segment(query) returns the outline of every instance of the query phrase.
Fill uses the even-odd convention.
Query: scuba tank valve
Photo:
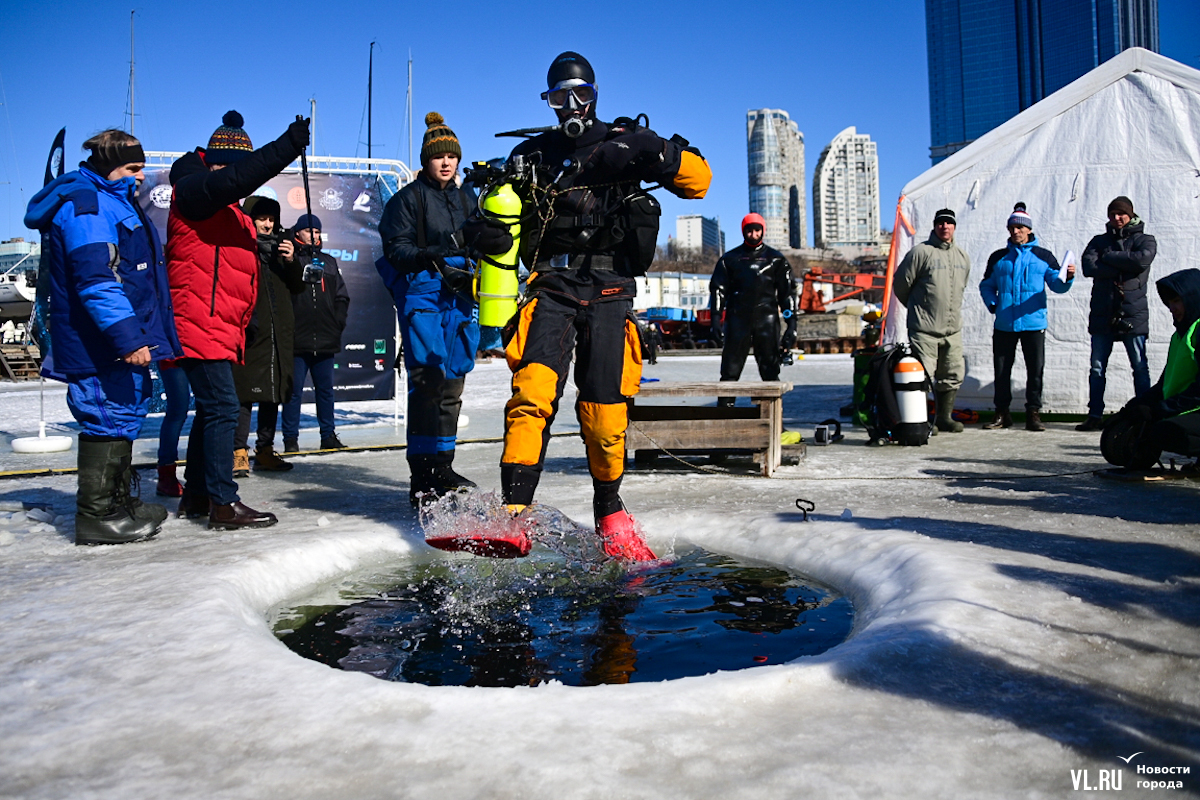
[[[480,262],[478,296],[480,325],[492,327],[503,327],[516,314],[518,287],[517,265],[520,241],[522,202],[510,184],[503,183],[489,190],[479,205],[485,215],[508,225],[513,241],[512,249],[501,255],[483,257]]]

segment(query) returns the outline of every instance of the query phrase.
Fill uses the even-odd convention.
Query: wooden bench
[[[639,393],[630,403],[626,448],[634,453],[635,462],[646,462],[663,450],[677,455],[740,452],[751,452],[761,465],[763,477],[770,477],[781,462],[782,396],[793,388],[789,382],[657,382],[642,385]],[[725,408],[708,406],[680,405],[653,401],[686,397],[742,397],[749,396],[755,406]]]

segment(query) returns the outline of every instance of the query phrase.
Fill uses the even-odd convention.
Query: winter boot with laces
[[[254,469],[268,471],[287,471],[293,469],[294,465],[281,458],[274,452],[272,444],[257,448],[254,460]]]
[[[1026,426],[1026,431],[1039,432],[1044,432],[1046,428],[1040,417],[1040,409],[1027,409]]]
[[[248,450],[247,448],[238,448],[234,450],[233,471],[234,478],[243,478],[250,476],[250,468]]]

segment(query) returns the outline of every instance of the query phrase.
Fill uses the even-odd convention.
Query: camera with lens
[[[1114,292],[1113,296],[1114,306],[1113,316],[1110,321],[1110,329],[1112,334],[1116,336],[1124,336],[1133,332],[1133,325],[1127,318],[1123,310],[1125,297],[1125,290],[1122,282],[1118,279],[1114,284]]]
[[[311,253],[311,261],[303,267],[302,278],[303,282],[313,284],[319,283],[323,280],[325,269],[325,263],[320,252],[316,251]]]

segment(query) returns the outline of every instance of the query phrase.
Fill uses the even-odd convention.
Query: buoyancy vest
[[[258,258],[256,232],[252,220],[236,205],[227,206],[206,220],[190,220],[179,214],[173,200],[168,219],[168,235],[166,247],[169,280],[179,337],[185,357],[209,360],[226,360],[242,363],[244,359],[245,331],[257,299]]]

